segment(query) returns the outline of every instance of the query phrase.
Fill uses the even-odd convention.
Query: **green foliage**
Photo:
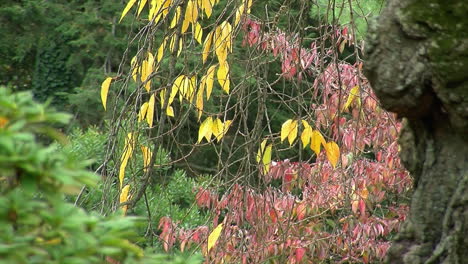
[[[191,228],[205,224],[208,219],[208,215],[199,210],[195,203],[195,190],[199,185],[194,179],[187,177],[185,173],[181,170],[177,170],[171,175],[167,184],[158,184],[154,185],[148,196],[148,205],[151,210],[152,220],[153,223],[158,224],[161,217],[168,216],[175,221],[179,222],[182,227]],[[145,204],[142,200],[134,210],[134,214],[141,216],[147,216],[147,209]]]
[[[187,262],[181,257],[173,259],[166,256],[157,256],[143,250],[130,241],[137,241],[134,231],[138,219],[115,215],[107,218],[94,214],[90,214],[64,201],[64,194],[76,193],[82,185],[95,186],[97,182],[96,176],[84,169],[87,164],[76,160],[64,152],[58,151],[54,145],[42,145],[37,142],[38,133],[46,133],[56,136],[60,134],[50,127],[50,123],[66,123],[71,116],[50,110],[46,106],[33,102],[31,93],[12,94],[4,86],[0,90],[0,177],[1,182],[0,191],[0,263],[103,263],[106,256],[128,263],[158,263],[162,260],[174,263],[198,263],[201,259],[192,256]]]
[[[99,131],[97,127],[89,127],[85,132],[80,128],[74,128],[68,137],[70,142],[70,143],[63,146],[61,150],[65,152],[65,154],[73,158],[78,161],[83,160],[91,160],[92,162],[90,169],[95,170],[99,165],[103,163],[106,149],[107,135]]]
[[[326,23],[331,24],[336,21],[343,26],[350,26],[351,22],[355,25],[356,35],[357,39],[363,39],[367,31],[368,24],[367,21],[370,15],[374,15],[379,13],[383,6],[385,0],[368,0],[352,1],[352,8],[349,4],[350,2],[346,0],[328,1],[330,0],[319,0],[310,10],[310,16],[319,20],[324,20]]]

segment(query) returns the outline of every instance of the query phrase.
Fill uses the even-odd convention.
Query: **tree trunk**
[[[414,179],[414,193],[412,198],[410,214],[403,228],[395,240],[386,258],[387,263],[468,263],[468,31],[468,5],[462,0],[457,1],[445,0],[388,0],[387,5],[374,27],[370,30],[369,45],[365,72],[377,95],[385,108],[398,114],[405,121],[400,137],[401,150],[400,155],[403,163]]]

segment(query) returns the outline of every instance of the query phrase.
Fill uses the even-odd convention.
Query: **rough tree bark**
[[[468,263],[468,31],[468,6],[464,0],[389,0],[383,12],[370,33],[365,72],[377,95],[385,108],[396,113],[405,120],[400,136],[401,158],[414,179],[414,190],[409,217],[394,242],[386,258],[387,263]]]

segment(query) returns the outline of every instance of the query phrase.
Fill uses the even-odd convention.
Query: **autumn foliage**
[[[262,184],[253,186],[236,178],[225,190],[202,187],[195,189],[197,208],[211,212],[211,223],[193,228],[184,228],[168,217],[161,218],[158,226],[160,240],[165,251],[177,248],[181,250],[200,249],[207,263],[275,263],[367,263],[379,261],[384,257],[390,244],[389,240],[398,230],[408,211],[407,195],[411,187],[411,179],[398,158],[397,136],[401,126],[396,117],[381,108],[368,82],[361,72],[363,62],[359,57],[361,46],[357,43],[354,30],[336,25],[323,25],[319,32],[327,32],[306,47],[298,35],[272,27],[265,31],[265,25],[250,14],[252,1],[242,1],[230,18],[223,18],[204,29],[200,24],[203,16],[210,17],[213,8],[219,1],[188,1],[182,6],[173,6],[170,0],[149,3],[149,25],[155,25],[173,14],[169,28],[179,28],[159,42],[157,50],[146,52],[132,59],[130,77],[138,84],[144,100],[135,102],[139,122],[146,120],[149,129],[164,125],[165,117],[180,118],[183,107],[176,109],[176,101],[195,111],[199,125],[197,145],[206,141],[211,144],[223,143],[225,136],[239,131],[229,131],[241,121],[207,112],[204,105],[213,97],[212,93],[216,78],[221,94],[230,99],[241,94],[232,79],[234,63],[230,59],[236,37],[242,37],[243,48],[265,57],[270,57],[281,65],[280,80],[307,86],[307,91],[299,95],[312,103],[302,106],[306,113],[292,115],[282,124],[281,129],[254,139],[256,147],[256,176]],[[170,53],[174,61],[190,47],[187,35],[192,37],[199,46],[198,59],[203,66],[211,55],[213,65],[196,73],[178,72],[168,78],[167,84],[155,89],[152,84],[163,57]],[[126,202],[129,194],[125,174],[125,168],[135,146],[132,139],[139,131],[129,134],[122,156],[119,174],[120,189],[125,195],[121,201]],[[311,156],[292,160],[276,158],[281,146],[301,150],[309,148]],[[146,150],[144,161],[146,175],[151,171],[152,155],[149,149],[143,146]],[[105,108],[111,79],[106,79],[102,87],[103,104]],[[124,17],[136,1],[130,1],[121,16]],[[345,49],[352,50],[352,56],[343,57]],[[147,1],[140,1],[138,15],[144,7]],[[176,127],[167,134],[175,133]]]
[[[168,218],[162,219],[160,225],[162,232],[160,236],[167,249],[176,246],[183,250],[190,244],[199,245],[210,263],[232,262],[251,263],[316,263],[322,261],[365,263],[382,260],[390,245],[389,238],[397,232],[408,211],[405,197],[411,186],[411,179],[398,158],[398,146],[396,140],[400,125],[395,116],[381,109],[367,81],[360,72],[361,63],[353,65],[340,61],[329,65],[316,78],[311,91],[322,103],[311,106],[314,128],[322,139],[316,145],[314,136],[311,140],[301,139],[304,147],[309,144],[318,154],[314,162],[294,162],[287,160],[271,161],[267,170],[261,168],[258,177],[262,178],[267,187],[263,191],[236,184],[225,193],[201,188],[197,190],[197,207],[210,209],[213,214],[213,228],[223,222],[224,227],[214,249],[208,250],[208,225],[189,230],[180,228]],[[285,33],[261,34],[259,23],[249,19],[245,23],[244,42],[248,45],[274,54],[282,63],[284,78],[298,78],[302,75],[311,73],[321,59],[314,42],[311,49],[299,48],[298,44],[290,43]],[[338,144],[340,153],[337,161],[333,161],[325,143],[321,149],[323,138],[319,131]],[[337,45],[352,39],[344,30],[337,31]],[[259,167],[267,165],[259,161]],[[303,126],[302,131],[307,131],[307,126]],[[331,46],[329,52],[336,47]],[[265,142],[261,148],[265,150]]]

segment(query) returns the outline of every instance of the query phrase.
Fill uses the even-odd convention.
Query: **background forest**
[[[361,1],[231,1],[227,0],[149,1],[68,1],[4,0],[0,6],[0,179],[0,263],[378,263],[383,259],[394,236],[407,216],[412,181],[400,162],[396,139],[401,126],[395,115],[383,110],[361,71],[364,63],[362,58],[369,20],[378,15],[384,4],[383,0]]]

